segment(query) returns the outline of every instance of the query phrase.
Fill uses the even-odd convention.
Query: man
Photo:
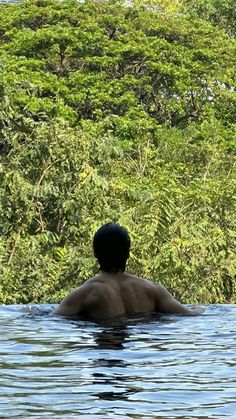
[[[152,312],[192,315],[199,315],[204,311],[202,307],[196,306],[192,308],[187,308],[174,299],[165,287],[135,276],[125,272],[126,263],[129,256],[130,246],[130,238],[126,230],[117,224],[109,223],[104,225],[96,232],[93,242],[94,254],[98,261],[100,266],[100,273],[86,282],[68,295],[54,312],[53,314],[62,316],[79,315],[92,320],[104,320],[112,318],[116,316]]]

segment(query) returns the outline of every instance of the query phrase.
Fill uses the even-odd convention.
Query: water
[[[0,418],[61,418],[123,418],[236,418],[236,305],[225,305],[207,306],[203,317],[190,317],[167,315],[132,319],[101,325],[74,319],[66,319],[48,315],[52,307],[42,305],[33,307],[30,313],[25,312],[23,306],[0,306]]]

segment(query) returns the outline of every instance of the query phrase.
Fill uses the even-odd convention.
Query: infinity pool
[[[167,315],[124,319],[109,324],[99,325],[79,320],[55,317],[48,315],[53,307],[46,305],[32,306],[29,313],[23,311],[29,307],[17,306],[0,306],[0,418],[66,418],[169,418],[236,418],[236,305],[223,305],[207,306],[204,315],[200,317],[190,317]]]

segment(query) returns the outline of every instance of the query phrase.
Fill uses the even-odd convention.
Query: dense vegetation
[[[18,4],[0,4],[0,299],[1,303],[56,302],[70,290],[95,273],[98,269],[92,253],[92,237],[99,225],[112,220],[128,228],[132,239],[132,252],[127,270],[162,283],[185,303],[212,303],[235,302],[235,279],[236,269],[235,246],[236,237],[235,166],[236,138],[236,71],[235,10],[232,0],[135,2],[131,8],[121,1],[77,1],[29,0]]]

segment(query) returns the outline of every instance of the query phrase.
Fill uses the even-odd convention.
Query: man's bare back
[[[104,225],[95,233],[93,243],[94,254],[97,259],[100,266],[100,274],[90,279],[78,288],[70,293],[61,303],[53,314],[66,316],[73,315],[80,315],[92,320],[103,320],[122,315],[153,312],[193,315],[201,314],[203,311],[202,307],[187,308],[174,299],[167,289],[150,281],[132,275],[125,272],[126,263],[129,256],[130,246],[130,238],[128,232],[122,227],[113,223],[109,223]]]
[[[90,279],[81,286],[69,294],[60,304],[53,314],[66,316],[73,315],[80,315],[88,319],[95,320],[103,320],[112,318],[117,316],[138,313],[158,312],[163,313],[181,314],[190,315],[197,315],[202,313],[203,309],[199,306],[189,309],[178,302],[174,298],[163,286],[155,284],[152,282],[132,275],[125,272],[109,273],[103,272],[95,277]]]

